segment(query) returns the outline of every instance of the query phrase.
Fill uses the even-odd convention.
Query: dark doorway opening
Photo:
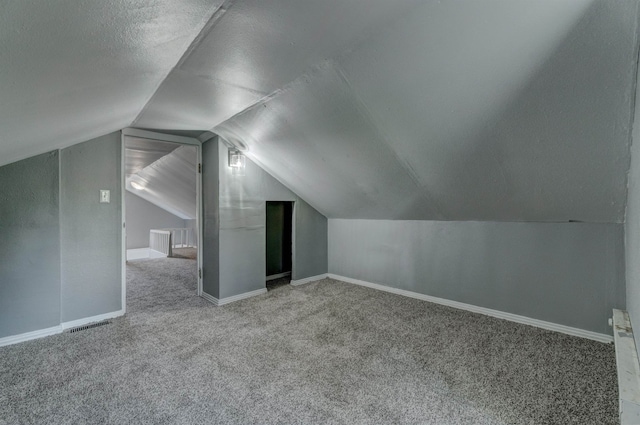
[[[292,267],[292,224],[293,202],[287,201],[266,201],[266,280],[272,280],[286,277],[291,275]]]

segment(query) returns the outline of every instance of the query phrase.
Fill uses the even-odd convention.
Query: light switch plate
[[[110,190],[100,190],[100,203],[110,203]]]

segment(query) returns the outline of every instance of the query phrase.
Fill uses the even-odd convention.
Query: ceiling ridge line
[[[328,58],[310,67],[303,73],[285,84],[281,87],[271,92],[232,116],[217,124],[208,131],[214,132],[215,128],[222,126],[227,122],[239,117],[272,100],[281,94],[286,92],[293,86],[299,83],[301,79],[308,77],[328,67],[332,67],[335,62],[334,58]]]
[[[238,84],[235,84],[213,76],[205,75],[198,73],[193,73],[187,70],[179,69],[175,69],[175,72],[181,74],[185,76],[194,77],[204,80],[210,81],[218,85],[224,85],[235,88],[241,89],[256,95],[265,96],[269,95],[261,91]]]
[[[134,127],[139,121],[158,92],[165,82],[187,59],[195,49],[210,32],[229,9],[236,0],[226,0],[221,4],[205,22],[194,38],[189,44],[177,62],[167,73],[162,79],[142,108],[128,127]]]
[[[322,60],[317,63],[310,66],[304,70],[301,74],[247,107],[209,129],[210,131],[230,120],[242,116],[245,112],[249,112],[254,108],[267,103],[281,93],[286,91],[299,80],[322,69],[327,66],[333,66],[332,64],[338,65],[340,60],[349,54],[357,50],[368,41],[376,37],[376,32],[371,32],[364,37],[354,40],[353,43],[349,44],[342,49],[338,49],[333,55]],[[415,5],[408,7],[406,12],[401,15],[403,16],[412,10],[420,6],[420,2]],[[394,26],[399,18],[398,16],[395,20],[383,26],[384,29]]]

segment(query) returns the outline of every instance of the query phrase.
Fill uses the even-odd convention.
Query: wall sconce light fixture
[[[234,169],[240,170],[245,168],[245,163],[246,159],[244,154],[237,150],[228,150],[228,166]]]

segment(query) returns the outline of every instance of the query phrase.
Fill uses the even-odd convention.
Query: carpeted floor
[[[617,389],[613,346],[551,332],[326,279],[295,288],[275,281],[267,294],[217,308],[195,296],[195,261],[172,258],[168,259],[131,261],[128,266],[128,313],[111,324],[81,332],[61,334],[0,349],[0,424],[132,424],[368,424],[403,423],[440,424],[617,424]]]

